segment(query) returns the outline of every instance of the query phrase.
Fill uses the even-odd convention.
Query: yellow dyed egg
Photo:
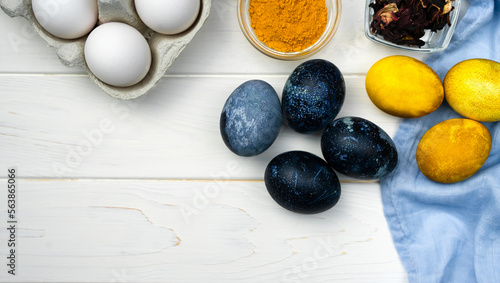
[[[491,60],[483,59],[470,59],[461,62],[455,65],[449,70],[444,79],[445,97],[450,106],[457,112],[463,116],[472,119],[483,122],[494,122],[500,120],[500,63]]]
[[[440,78],[428,65],[416,59],[407,56],[396,55],[386,57],[376,62],[369,70],[366,76],[365,85],[367,93],[373,104],[383,111],[394,116],[405,118],[415,118],[424,116],[434,111],[440,106],[444,99],[444,89]]]
[[[434,126],[425,133],[418,144],[416,154],[416,161],[421,172],[427,177],[435,182],[444,183],[455,183],[467,179],[476,173],[483,165],[487,159],[492,145],[491,136],[487,128],[482,124],[474,120],[462,118],[457,118],[444,121]]]

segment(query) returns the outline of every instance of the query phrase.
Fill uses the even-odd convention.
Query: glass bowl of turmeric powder
[[[262,53],[276,59],[287,60],[298,60],[311,56],[323,48],[333,37],[340,23],[341,5],[341,0],[328,0],[320,1],[298,0],[293,1],[285,0],[238,0],[238,19],[242,32],[251,44]]]

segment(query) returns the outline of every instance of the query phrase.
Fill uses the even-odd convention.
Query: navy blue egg
[[[378,126],[370,121],[357,117],[343,117],[332,122],[324,131],[321,138],[321,149],[324,157],[330,166],[338,172],[350,177],[361,179],[380,179],[393,171],[397,164],[398,157],[396,147],[389,135]]]
[[[340,182],[334,170],[321,158],[313,154],[302,151],[290,151],[281,154],[272,159],[268,165],[265,172],[265,184],[268,191],[274,200],[283,207],[291,211],[299,213],[310,214],[323,212],[331,208],[338,202],[341,192]]]
[[[299,65],[292,73],[287,80],[284,87],[282,95],[282,110],[284,117],[285,123],[297,132],[307,134],[321,131],[337,116],[343,105],[345,97],[345,84],[343,76],[339,69],[335,65],[328,61],[320,59],[313,59],[305,62]]]
[[[282,117],[279,97],[273,87],[266,82],[259,80],[250,80],[237,87],[228,98],[223,108],[220,119],[220,130],[223,140],[228,148],[237,155],[244,156],[255,156],[265,151],[271,146],[278,136],[282,123]]]

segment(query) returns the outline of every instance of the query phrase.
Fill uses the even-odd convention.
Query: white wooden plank
[[[268,151],[254,158],[244,158],[237,156],[228,150],[221,139],[219,127],[220,112],[228,96],[241,83],[250,79],[262,79],[268,81],[280,95],[287,76],[181,77],[167,77],[148,95],[136,101],[120,101],[109,97],[103,93],[84,76],[0,76],[2,88],[2,102],[0,108],[0,152],[3,167],[14,165],[21,168],[25,177],[46,178],[58,177],[129,178],[197,178],[206,179],[225,171],[228,166],[235,166],[239,169],[231,175],[231,179],[261,179],[266,165],[277,154],[290,150],[306,150],[321,156],[320,135],[302,135],[284,127],[275,143]],[[400,119],[386,114],[376,108],[369,99],[364,88],[364,76],[346,76],[347,91],[345,105],[338,117],[353,115],[369,119],[393,135],[397,129]]]
[[[18,196],[19,212],[19,272],[15,279],[0,271],[0,282],[235,282],[408,282],[395,250],[383,214],[378,183],[354,183],[342,176],[342,198],[335,208],[322,214],[309,216],[290,213],[275,204],[269,196],[262,181],[264,169],[271,158],[284,151],[295,149],[306,150],[321,156],[318,135],[300,135],[284,127],[277,141],[266,153],[254,158],[242,158],[234,155],[224,146],[219,133],[219,115],[227,96],[241,83],[250,79],[265,79],[280,93],[288,74],[302,61],[288,62],[268,58],[257,51],[245,40],[236,20],[236,0],[213,0],[211,17],[155,89],[143,99],[125,102],[108,97],[92,84],[79,68],[69,69],[60,64],[54,51],[35,35],[25,19],[11,19],[0,11],[0,170],[6,172],[7,167],[16,166],[20,173]],[[426,55],[399,51],[369,42],[363,35],[364,0],[344,0],[341,26],[331,43],[313,58],[325,58],[336,64],[345,75],[348,92],[345,105],[339,116],[357,115],[375,122],[393,136],[401,120],[383,113],[372,105],[364,90],[364,74],[377,59],[394,54],[405,54],[421,59]],[[5,242],[7,231],[2,229],[0,244]],[[6,203],[5,194],[0,194],[0,203]]]
[[[287,73],[298,63],[281,61],[267,57],[253,48],[243,35],[239,27],[236,15],[236,0],[213,0],[211,14],[204,26],[166,74],[227,74],[262,73],[268,74]],[[409,55],[420,59],[425,58],[425,54],[399,50],[379,45],[368,40],[364,35],[363,26],[365,1],[356,0],[342,1],[343,11],[339,28],[331,42],[319,53],[311,58],[324,58],[333,62],[346,73],[366,73],[368,67],[379,59],[389,55],[398,54]],[[0,72],[7,73],[83,73],[82,68],[67,68],[60,63],[53,49],[48,47],[33,31],[29,22],[21,18],[11,18],[0,11],[0,52]]]
[[[49,282],[382,282],[406,282],[406,275],[391,241],[383,215],[378,184],[342,184],[342,195],[338,205],[326,212],[314,215],[302,215],[289,212],[277,205],[268,194],[263,182],[209,181],[84,180],[32,180],[18,179],[18,223],[17,276],[2,279],[12,282],[44,281]],[[7,235],[2,228],[2,243]]]

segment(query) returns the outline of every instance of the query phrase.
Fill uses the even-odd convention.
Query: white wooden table
[[[280,95],[288,75],[301,61],[287,62],[269,58],[256,51],[245,39],[238,26],[235,0],[213,0],[211,14],[205,25],[155,88],[148,95],[133,101],[122,101],[109,97],[93,84],[83,70],[63,67],[54,51],[35,35],[26,20],[0,14],[0,173],[1,182],[0,210],[7,215],[7,169],[14,167],[18,170],[16,256],[16,276],[7,273],[8,236],[6,216],[1,218],[0,251],[1,256],[0,281],[5,282],[382,282],[407,282],[407,276],[394,247],[383,213],[379,183],[355,181],[342,176],[342,196],[336,207],[318,215],[301,215],[289,212],[277,205],[268,194],[263,181],[264,168],[274,156],[291,149],[305,150],[321,156],[319,135],[301,135],[284,127],[274,145],[263,154],[253,158],[237,157],[226,148],[220,136],[219,125],[220,112],[226,99],[239,84],[251,79],[261,79],[270,83]],[[373,63],[387,55],[402,54],[424,60],[425,55],[400,51],[372,43],[363,34],[364,0],[344,0],[340,27],[330,44],[313,58],[327,59],[337,65],[344,75],[347,87],[346,102],[339,116],[353,115],[370,119],[394,137],[400,120],[383,113],[371,104],[364,87],[365,74]]]

